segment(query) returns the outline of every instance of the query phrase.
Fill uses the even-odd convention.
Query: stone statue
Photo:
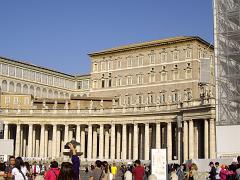
[[[65,102],[64,109],[68,110],[69,109],[68,105],[68,101],[66,100]]]
[[[103,100],[101,100],[100,104],[100,108],[103,109]]]
[[[80,101],[78,101],[77,104],[77,109],[80,109],[81,108],[80,103]]]
[[[93,109],[93,101],[91,99],[89,108],[92,109]]]
[[[56,100],[54,102],[53,109],[57,109],[57,106],[58,104]]]

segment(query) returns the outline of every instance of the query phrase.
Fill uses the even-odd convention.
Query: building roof
[[[37,65],[31,64],[33,63],[26,62],[19,60],[15,60],[8,58],[0,56],[0,60],[1,59],[12,62],[22,64],[20,65],[25,65],[30,66],[35,68],[39,68],[40,69],[49,71],[63,75],[73,77],[75,76],[69,74],[58,71],[48,68]]]
[[[113,48],[111,48],[95,52],[87,54],[90,56],[90,57],[107,54],[113,53],[126,51],[129,50],[133,50],[148,47],[152,47],[162,45],[174,44],[174,43],[191,41],[195,40],[199,41],[208,46],[211,48],[213,48],[213,45],[209,43],[203,39],[197,36],[176,36],[178,37],[174,37],[163,39],[150,41],[139,43],[137,43],[126,45]]]

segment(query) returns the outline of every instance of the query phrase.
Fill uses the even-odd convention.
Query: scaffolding
[[[240,125],[240,0],[214,0],[214,32],[215,56],[216,62],[215,60],[216,91],[216,125],[224,126],[225,125]]]

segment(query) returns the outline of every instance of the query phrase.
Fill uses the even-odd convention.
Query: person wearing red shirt
[[[136,160],[135,163],[135,169],[134,167],[133,172],[134,180],[143,180],[144,176],[144,168],[145,167],[141,166],[141,161],[140,160]]]
[[[58,162],[56,161],[52,161],[50,167],[50,169],[46,172],[45,179],[46,180],[57,180],[58,176],[60,172],[59,168],[58,167]]]

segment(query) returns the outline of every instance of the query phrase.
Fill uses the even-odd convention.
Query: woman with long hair
[[[72,167],[73,167],[72,163],[68,162],[63,162],[61,165],[60,173],[58,177],[58,180],[74,180],[74,173]]]
[[[17,157],[15,161],[15,166],[12,170],[12,176],[14,176],[14,179],[17,180],[26,180],[29,178],[26,175],[28,172],[27,168],[21,157]]]

